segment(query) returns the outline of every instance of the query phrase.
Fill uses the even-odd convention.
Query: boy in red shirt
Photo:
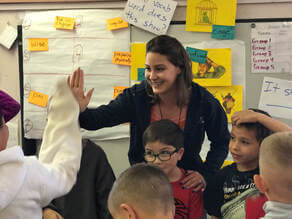
[[[176,209],[175,212],[175,219],[179,219],[183,218],[188,219],[198,219],[205,218],[203,207],[202,191],[197,192],[193,192],[192,189],[187,189],[182,187],[181,182],[187,175],[185,170],[178,167],[177,162],[182,158],[184,151],[184,138],[183,131],[173,122],[166,119],[165,119],[151,123],[145,131],[143,135],[143,144],[145,148],[144,158],[149,163],[153,163],[162,169],[166,174],[172,186],[173,190]]]

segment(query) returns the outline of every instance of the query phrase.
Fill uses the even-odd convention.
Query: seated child
[[[66,195],[56,199],[44,210],[43,219],[52,219],[51,215],[55,214],[55,219],[59,213],[66,219],[112,219],[112,218],[108,210],[107,203],[109,193],[115,180],[115,176],[105,153],[101,147],[88,139],[82,139],[82,145],[83,147],[81,159],[80,169],[77,175],[77,180],[71,191]]]
[[[81,153],[81,136],[78,122],[79,110],[79,106],[66,83],[65,79],[58,83],[56,91],[51,100],[48,113],[48,120],[44,131],[42,143],[38,161],[34,156],[28,157],[24,157],[21,147],[16,146],[5,149],[8,136],[8,130],[1,112],[2,121],[0,131],[1,147],[0,156],[0,189],[1,193],[0,198],[0,218],[11,219],[21,218],[32,219],[42,219],[42,207],[48,205],[51,200],[64,194],[69,192],[75,182],[80,163]],[[2,109],[7,103],[1,101],[0,106]]]
[[[211,215],[220,218],[238,218],[240,219],[245,218],[245,200],[247,196],[253,193],[256,189],[253,178],[254,175],[259,173],[258,160],[260,144],[264,138],[268,136],[274,131],[284,131],[290,128],[286,125],[272,118],[264,111],[254,109],[252,110],[245,110],[234,114],[232,118],[232,124],[231,137],[229,147],[234,163],[225,167],[208,182],[207,187],[204,193],[204,206],[210,216]]]
[[[257,187],[259,188],[259,190],[267,196],[268,200],[264,205],[265,217],[262,219],[285,219],[292,218],[292,149],[292,132],[282,132],[280,133],[276,133],[268,137],[263,141],[261,145],[259,157],[260,175],[255,175],[254,179]]]
[[[162,170],[155,166],[142,163],[132,166],[122,173],[115,182],[109,196],[108,202],[109,210],[114,219],[122,218],[141,219],[174,219],[174,205],[172,189],[167,177]]]
[[[186,176],[186,171],[177,166],[177,162],[182,158],[184,151],[184,138],[183,131],[173,122],[167,119],[163,119],[150,124],[143,134],[143,144],[145,148],[145,160],[149,163],[156,165],[165,172],[172,186],[176,209],[175,214],[175,219],[182,218],[198,219],[206,216],[203,209],[202,191],[197,192],[193,192],[192,189],[187,189],[182,187],[182,181]]]

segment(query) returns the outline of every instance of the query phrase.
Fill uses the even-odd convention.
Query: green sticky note
[[[140,81],[145,80],[145,68],[138,68],[137,72],[138,70],[138,80]]]
[[[205,63],[206,61],[207,54],[208,52],[204,50],[196,49],[197,48],[186,47],[186,50],[189,54],[192,61],[200,63]]]
[[[233,26],[217,25],[213,25],[212,28],[212,38],[219,39],[225,39],[229,40],[234,39],[234,37],[235,27]]]

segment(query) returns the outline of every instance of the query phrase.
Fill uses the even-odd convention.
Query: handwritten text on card
[[[123,52],[115,51],[113,56],[112,61],[113,64],[117,64],[131,66],[131,52]]]
[[[54,24],[54,27],[57,29],[65,29],[72,30],[74,29],[75,19],[75,18],[68,17],[56,16]]]
[[[107,28],[108,30],[112,30],[124,28],[128,27],[128,23],[121,18],[122,17],[118,17],[116,18],[108,19],[107,22]]]
[[[34,91],[30,91],[29,97],[28,98],[28,102],[42,107],[46,107],[48,100],[48,95],[38,92]]]
[[[262,89],[259,104],[259,108],[265,110],[271,114],[273,116],[292,119],[292,81],[289,81],[281,79],[268,77],[265,77],[263,81]]]
[[[48,39],[46,38],[31,38],[29,39],[29,43],[28,50],[31,51],[48,51]]]
[[[172,0],[128,0],[127,4],[125,8],[123,18],[127,20],[130,23],[143,29],[151,32],[155,34],[165,34],[167,31],[170,22],[177,4],[177,2]]]

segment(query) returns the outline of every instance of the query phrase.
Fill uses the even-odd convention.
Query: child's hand
[[[231,116],[231,120],[233,125],[240,125],[242,123],[253,123],[258,121],[258,113],[253,111],[254,110],[245,110],[237,112],[236,112]]]
[[[90,89],[86,95],[85,97],[84,92],[84,73],[79,67],[78,69],[74,71],[72,77],[69,76],[67,79],[67,83],[76,99],[78,103],[80,108],[80,112],[86,111],[85,110],[86,108],[89,103],[93,92],[93,88]]]
[[[206,182],[204,178],[200,173],[196,171],[188,170],[187,172],[187,176],[181,181],[182,187],[188,189],[192,188],[194,192],[195,191],[204,191],[206,186]]]

